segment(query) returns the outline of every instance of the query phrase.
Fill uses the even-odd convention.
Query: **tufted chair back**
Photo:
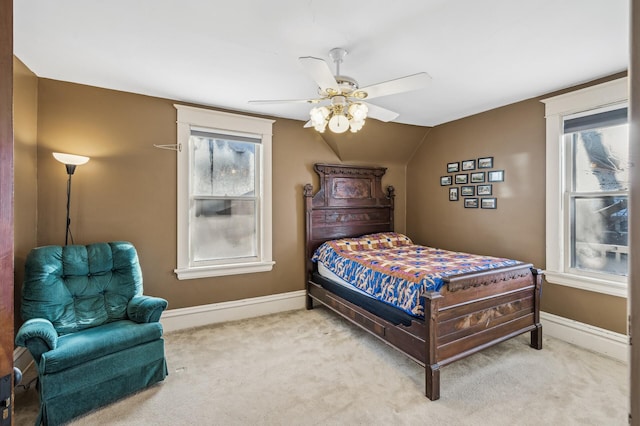
[[[25,321],[34,318],[46,318],[52,323],[59,335],[69,334],[80,330],[127,318],[127,304],[132,297],[142,294],[143,288],[142,275],[136,250],[130,242],[110,242],[86,245],[56,246],[45,246],[34,249],[27,255],[21,312]]]

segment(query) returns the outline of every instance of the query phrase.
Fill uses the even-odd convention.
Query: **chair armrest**
[[[51,322],[43,318],[34,318],[25,322],[20,328],[16,336],[15,341],[17,346],[26,347],[38,363],[43,353],[57,348],[58,334]]]
[[[134,296],[129,302],[127,309],[127,313],[130,319],[138,323],[143,323],[158,322],[162,313],[168,305],[167,301],[161,298],[146,296]]]

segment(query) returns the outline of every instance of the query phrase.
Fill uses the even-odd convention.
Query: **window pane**
[[[578,192],[612,191],[628,190],[629,182],[628,131],[628,124],[572,133],[573,149],[575,160],[573,191]]]
[[[572,260],[572,267],[585,270],[626,276],[628,269],[628,218],[627,197],[602,197],[598,198],[585,198],[573,199],[572,208],[573,212],[572,231],[573,235]]]
[[[255,196],[256,149],[256,144],[249,142],[243,142],[218,138],[197,136],[191,135],[190,140],[190,147],[192,151],[191,188],[191,194],[197,196],[220,196],[224,197]]]
[[[193,262],[243,257],[257,257],[256,208],[256,201],[252,200],[194,200],[191,210],[190,243]]]

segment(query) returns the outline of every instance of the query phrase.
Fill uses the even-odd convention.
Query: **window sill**
[[[271,271],[275,262],[273,261],[267,261],[263,262],[257,262],[241,264],[233,264],[195,267],[174,269],[174,272],[179,280],[205,278],[232,275],[265,272]]]
[[[547,281],[553,284],[563,285],[584,290],[601,293],[618,297],[627,298],[628,294],[627,283],[601,279],[565,273],[550,271],[545,271],[544,276]]]

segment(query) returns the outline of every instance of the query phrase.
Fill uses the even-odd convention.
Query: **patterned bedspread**
[[[408,237],[397,233],[380,233],[360,237],[329,241],[319,247],[312,258],[313,262],[320,262],[342,279],[374,297],[417,317],[424,317],[424,308],[420,302],[420,295],[429,291],[439,291],[443,284],[443,278],[464,273],[487,270],[522,263],[515,260],[468,254],[415,245]]]

